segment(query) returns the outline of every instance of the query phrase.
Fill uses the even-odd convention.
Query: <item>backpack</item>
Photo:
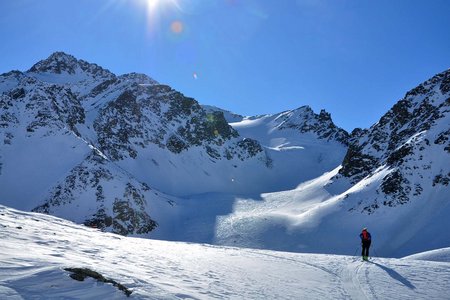
[[[369,232],[364,230],[363,232],[362,230],[361,237],[363,241],[369,241],[371,240],[371,236]]]

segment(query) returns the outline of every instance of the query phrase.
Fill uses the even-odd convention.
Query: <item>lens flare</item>
[[[177,21],[172,22],[170,27],[172,32],[176,34],[181,34],[183,31],[184,27],[182,22],[177,20]]]

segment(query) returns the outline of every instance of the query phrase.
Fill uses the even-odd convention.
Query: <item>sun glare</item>
[[[178,1],[181,0],[136,0],[145,11],[146,16],[150,32],[154,32],[160,25],[160,21],[167,15],[168,11],[174,9],[179,10],[180,8]],[[178,34],[182,32],[183,30],[182,24],[176,23],[172,23],[171,28],[172,32]]]
[[[152,10],[156,8],[162,1],[160,0],[145,0],[149,10]]]
[[[157,11],[158,10],[168,6],[170,6],[178,8],[179,6],[177,2],[177,0],[141,0],[143,1],[147,7],[148,13],[152,15],[156,13]]]

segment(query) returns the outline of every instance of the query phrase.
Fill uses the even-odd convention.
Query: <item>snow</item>
[[[450,246],[449,248],[445,248],[432,250],[420,253],[414,254],[403,258],[406,259],[423,260],[441,262],[446,262],[450,263]]]
[[[2,249],[0,253],[0,299],[126,299],[125,294],[110,284],[100,283],[89,277],[83,283],[71,279],[65,267],[88,268],[122,284],[132,291],[131,298],[138,299],[443,299],[447,297],[450,280],[450,270],[448,263],[401,259],[372,258],[370,262],[361,262],[360,257],[316,254],[303,254],[206,245],[122,237],[74,224],[68,221],[45,215],[23,212],[0,206],[0,225],[2,229]]]
[[[81,162],[90,151],[89,147],[81,140],[77,138],[68,130],[56,130],[53,135],[28,137],[24,134],[25,128],[19,128],[13,132],[15,137],[12,147],[6,146],[2,148],[2,155],[4,163],[0,184],[0,197],[2,200],[2,204],[13,206],[20,209],[30,210],[38,205],[41,198],[46,191],[75,165]]]
[[[295,118],[305,118],[308,116],[301,107],[300,109],[272,115],[266,115],[254,117],[247,117],[239,122],[230,123],[231,126],[238,131],[241,136],[255,139],[263,145],[267,154],[273,161],[273,167],[265,174],[260,172],[250,173],[250,177],[255,178],[262,177],[265,181],[253,183],[260,185],[259,193],[291,190],[305,182],[321,176],[323,174],[338,167],[342,161],[347,150],[346,146],[336,141],[330,141],[318,138],[316,134],[312,132],[301,133],[298,129],[282,128],[286,115]]]
[[[447,214],[450,203],[438,195],[445,193],[446,187],[434,195],[424,192],[423,199],[433,199],[403,205],[401,210],[383,206],[373,215],[362,214],[357,208],[362,199],[374,199],[381,181],[391,170],[382,167],[371,176],[352,186],[343,179],[335,180],[339,167],[317,178],[306,182],[291,190],[249,195],[243,195],[220,193],[207,193],[174,200],[174,206],[166,210],[156,218],[160,226],[149,234],[150,238],[211,244],[225,246],[235,246],[293,252],[353,255],[359,251],[359,233],[363,227],[368,227],[373,237],[372,254],[385,257],[399,257],[436,248],[448,247],[450,241],[448,236],[433,234],[443,228],[448,228],[450,221]]]
[[[2,134],[6,135],[0,153],[0,202],[27,211],[43,203],[74,167],[81,164],[87,172],[95,170],[85,158],[94,151],[107,160],[105,167],[115,179],[102,181],[105,204],[111,209],[112,201],[122,194],[129,181],[136,187],[145,182],[150,188],[145,194],[146,213],[160,225],[145,237],[154,239],[126,238],[105,234],[58,219],[2,208],[0,226],[5,237],[0,256],[0,298],[56,298],[123,298],[123,293],[112,287],[89,279],[82,283],[71,280],[63,267],[89,267],[132,288],[134,297],[158,299],[207,298],[346,299],[444,298],[445,285],[449,283],[448,267],[450,235],[435,233],[450,227],[448,194],[450,186],[432,182],[437,174],[450,174],[446,145],[434,142],[448,127],[450,116],[442,105],[442,117],[427,129],[408,136],[396,145],[396,151],[405,145],[426,150],[415,151],[401,166],[413,192],[421,191],[407,203],[392,207],[381,204],[387,199],[380,189],[384,178],[399,169],[382,165],[354,185],[338,173],[348,147],[337,139],[319,138],[320,131],[302,129],[314,127],[316,115],[307,107],[272,115],[245,117],[211,106],[202,106],[207,112],[222,111],[226,119],[242,138],[253,138],[261,144],[270,162],[263,161],[262,156],[242,161],[238,158],[213,160],[202,146],[193,146],[177,155],[150,142],[140,149],[137,157],[111,162],[99,149],[98,137],[93,125],[102,109],[126,90],[139,83],[137,102],[149,98],[145,86],[157,83],[143,74],[131,74],[120,76],[102,72],[100,80],[78,68],[75,73],[13,73],[0,77],[0,93],[5,93],[16,87],[25,87],[27,94],[24,100],[14,101],[18,122],[10,122]],[[86,112],[85,123],[75,125],[80,138],[53,115],[52,121],[30,133],[26,127],[52,104],[45,93],[46,88],[61,84],[76,94]],[[74,193],[73,202],[54,207],[51,213],[81,223],[95,212],[95,190],[87,185],[74,189],[66,182],[66,190]],[[371,263],[363,263],[353,256],[359,252],[359,231],[367,226],[374,239],[371,250],[372,255],[397,258],[432,249],[400,260],[375,258]],[[148,110],[143,112],[148,119],[148,128],[158,127],[162,117]],[[162,113],[170,108],[165,102],[174,91],[158,93]],[[178,126],[187,124],[185,118],[167,124],[167,133],[175,133]],[[380,158],[387,152],[376,150],[370,142],[365,152]],[[101,82],[109,84],[103,91],[91,92]],[[379,208],[370,214],[363,209],[379,203]],[[237,142],[229,139],[220,148],[226,149]],[[382,133],[392,135],[387,124]],[[359,143],[369,142],[368,137],[363,137]],[[439,104],[449,97],[438,97]],[[140,139],[127,141],[139,145]],[[26,103],[35,105],[27,111]],[[424,100],[421,95],[415,102]]]

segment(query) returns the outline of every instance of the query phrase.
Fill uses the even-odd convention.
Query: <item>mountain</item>
[[[184,192],[202,192],[203,185],[192,186],[192,191],[182,189],[194,181],[191,176],[198,176],[219,186],[225,179],[216,179],[214,164],[220,160],[230,168],[238,168],[240,163],[248,162],[266,168],[266,156],[261,146],[254,140],[241,138],[225,121],[220,113],[207,114],[194,99],[188,98],[166,86],[158,83],[145,75],[135,73],[117,76],[102,68],[58,51],[47,59],[37,63],[27,72],[14,71],[0,75],[0,104],[2,108],[0,116],[0,134],[2,142],[0,158],[0,197],[3,203],[22,209],[50,212],[89,224],[94,219],[96,224],[124,234],[149,232],[157,223],[149,218],[150,202],[155,198],[172,200],[163,193],[147,196],[150,187],[164,188],[172,194]],[[139,220],[125,217],[125,210],[138,215]],[[118,194],[109,192],[112,184]],[[115,220],[128,224],[117,225]],[[73,213],[72,207],[77,207],[77,213]]]
[[[334,255],[292,253],[176,242],[124,237],[77,225],[69,221],[41,214],[19,211],[0,205],[0,227],[2,231],[2,250],[0,254],[0,299],[124,299],[128,296],[133,299],[322,299],[447,299],[450,272],[448,259],[440,262],[423,260],[374,258],[369,262],[361,262],[359,257]],[[440,260],[443,256],[449,249],[440,249]],[[431,254],[418,254],[420,259],[426,259]]]
[[[261,192],[273,192],[293,189],[303,182],[316,178],[338,166],[341,162],[347,150],[348,134],[345,130],[339,128],[333,123],[329,114],[324,109],[317,115],[308,105],[296,109],[276,114],[248,117],[239,122],[229,124],[242,135],[259,141],[273,160],[272,176],[265,185],[275,187]]]
[[[410,91],[370,128],[354,130],[348,139],[349,147],[340,166],[291,190],[262,194],[262,200],[239,198],[233,203],[233,211],[224,216],[218,216],[214,243],[225,245],[243,245],[249,247],[313,253],[358,253],[358,235],[361,228],[368,227],[374,237],[373,250],[377,255],[398,257],[417,252],[450,246],[450,234],[437,234],[449,226],[450,201],[448,201],[450,168],[449,159],[449,127],[450,121],[449,108],[450,100],[449,85],[450,71],[446,70]]]
[[[449,134],[450,70],[440,73],[411,90],[370,128],[353,130],[350,134],[336,126],[325,109],[316,114],[308,105],[275,114],[255,116],[242,116],[216,107],[204,105],[143,74],[133,73],[118,76],[103,68],[58,51],[25,72],[13,71],[0,75],[0,203],[17,208],[51,214],[122,235],[136,235],[162,239],[308,253],[353,254],[358,251],[358,234],[362,227],[368,227],[374,238],[372,249],[377,255],[399,257],[428,250],[450,246],[450,234],[435,234],[450,226],[448,194],[450,181]]]
[[[359,207],[370,214],[381,206],[396,206],[404,204],[415,198],[421,198],[421,194],[425,194],[436,186],[447,187],[450,181],[450,167],[449,163],[450,145],[449,137],[450,133],[450,107],[450,69],[426,81],[410,91],[385,114],[377,123],[367,130],[355,130],[352,135],[352,141],[339,173],[349,178],[355,183],[368,176],[375,174],[377,169],[388,169],[389,171],[383,178],[379,191],[381,196],[361,203]]]
[[[14,71],[0,75],[0,104],[2,108],[0,134],[2,141],[0,159],[0,196],[2,203],[23,209],[50,213],[124,234],[149,233],[159,222],[150,216],[162,214],[150,208],[163,202],[168,204],[163,210],[170,210],[174,203],[189,195],[208,193],[252,194],[292,187],[304,180],[313,178],[331,166],[336,167],[343,158],[345,145],[337,142],[340,154],[313,172],[303,169],[300,164],[293,170],[285,170],[287,159],[298,156],[307,157],[300,151],[290,151],[289,156],[273,159],[276,153],[250,136],[241,134],[227,123],[223,111],[203,107],[196,101],[142,74],[132,73],[118,76],[99,66],[58,51],[46,59],[37,63],[26,72]],[[279,179],[289,174],[294,179],[286,183]],[[308,150],[314,154],[315,144]],[[315,143],[313,136],[306,141]],[[334,137],[329,137],[328,141],[334,141]]]
[[[25,75],[35,78],[40,81],[57,84],[63,84],[66,86],[70,86],[70,90],[77,96],[84,95],[89,92],[100,83],[107,81],[116,79],[116,76],[108,70],[104,69],[96,64],[90,63],[83,60],[79,60],[72,56],[63,52],[55,52],[46,59],[38,62],[29,69]]]

